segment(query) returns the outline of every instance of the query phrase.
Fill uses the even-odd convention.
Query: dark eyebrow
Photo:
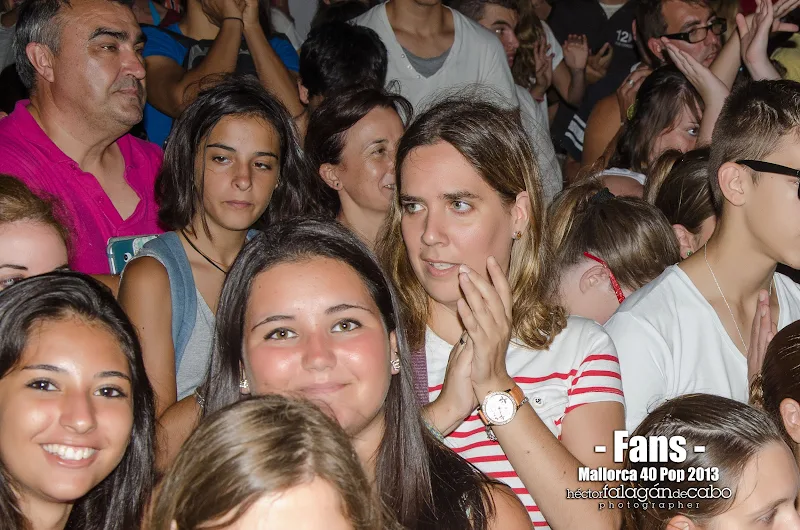
[[[286,320],[295,320],[295,316],[285,315],[272,315],[255,324],[251,329],[251,331],[255,330],[258,327],[275,321]]]
[[[122,42],[126,42],[130,39],[130,35],[127,31],[115,30],[110,28],[104,27],[99,27],[93,31],[89,38],[90,41],[98,37],[103,36],[108,36]]]
[[[29,365],[22,368],[22,370],[43,370],[58,373],[66,373],[66,370],[59,367],[53,365],[43,364],[38,364],[36,365]]]
[[[680,31],[678,32],[684,32],[689,30],[695,26],[697,26],[701,25],[701,21],[698,19],[694,19],[686,22],[682,25]]]
[[[494,22],[490,25],[495,26],[499,25],[502,26],[507,27],[512,30],[512,26],[507,21],[503,20],[498,20]]]
[[[464,190],[460,190],[458,191],[444,194],[440,196],[443,199],[450,201],[454,201],[466,199],[480,199],[479,196],[471,192]]]
[[[11,264],[0,264],[0,269],[5,268],[9,268],[15,270],[26,271],[29,269],[26,267],[21,265]]]
[[[388,143],[388,139],[382,138],[374,140],[373,140],[367,143],[365,147],[365,149],[374,145]]]
[[[401,193],[399,197],[401,202],[409,202],[424,203],[424,200],[421,198]]]
[[[343,311],[350,309],[359,309],[373,314],[373,311],[365,307],[355,304],[342,303],[332,307],[328,308],[325,312],[326,314],[330,314]]]
[[[206,148],[217,148],[233,153],[237,152],[235,148],[220,143],[208,144]],[[258,151],[253,154],[259,157],[264,156],[273,157],[277,160],[279,160],[278,155],[272,152],[266,151]]]
[[[112,377],[124,379],[131,383],[131,378],[127,375],[121,372],[117,371],[104,371],[95,375],[95,379],[102,378],[107,378]]]

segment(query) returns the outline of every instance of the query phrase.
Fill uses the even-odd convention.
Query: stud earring
[[[693,253],[690,249],[688,252],[687,250],[686,258],[687,258],[693,254]]]
[[[399,372],[401,368],[401,364],[399,358],[398,358],[396,359],[395,359],[390,362],[391,368],[395,371]]]
[[[522,232],[520,231],[516,231],[513,235],[512,239],[517,240],[521,239],[522,235]]]

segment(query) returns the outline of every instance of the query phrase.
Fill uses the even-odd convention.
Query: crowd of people
[[[297,5],[284,0],[24,0],[0,6],[0,528],[12,530],[159,530],[289,528],[300,530],[745,529],[800,529],[800,285],[800,60],[800,0],[717,0],[318,0],[302,26]]]

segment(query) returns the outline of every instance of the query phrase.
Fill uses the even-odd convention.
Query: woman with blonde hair
[[[565,500],[564,488],[588,487],[578,482],[577,467],[615,467],[610,455],[594,453],[595,445],[611,445],[614,430],[622,427],[624,414],[619,368],[614,346],[601,327],[591,321],[567,316],[564,309],[551,301],[556,287],[547,265],[551,261],[544,239],[544,210],[539,174],[518,114],[473,97],[455,97],[438,102],[411,124],[399,143],[396,165],[396,194],[378,250],[386,271],[391,275],[403,305],[404,326],[414,351],[415,381],[429,424],[445,436],[447,446],[490,476],[502,479],[519,495],[535,526],[615,528],[618,523],[614,512],[598,512],[596,503]]]
[[[559,276],[559,298],[569,314],[590,318],[601,324],[606,322],[628,295],[658,277],[668,266],[679,262],[678,242],[667,219],[656,207],[636,198],[615,196],[595,178],[569,188],[561,193],[548,209],[550,244],[555,253],[555,268]]]
[[[389,521],[382,521],[380,502],[374,495],[347,436],[335,421],[310,402],[274,394],[237,402],[210,415],[190,437],[167,472],[155,500],[150,530],[217,528],[237,524],[236,528],[326,528],[330,530],[381,530],[395,528]]]

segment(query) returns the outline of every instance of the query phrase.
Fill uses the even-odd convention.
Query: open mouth
[[[41,447],[48,453],[57,456],[63,460],[76,461],[86,460],[94,455],[97,451],[96,449],[87,447],[77,447],[58,444],[46,444]]]

